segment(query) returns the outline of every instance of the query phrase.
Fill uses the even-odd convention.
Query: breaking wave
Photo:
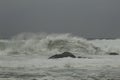
[[[0,40],[0,54],[3,55],[45,55],[58,54],[66,51],[71,52],[75,54],[79,54],[83,55],[88,54],[88,55],[95,54],[101,54],[102,50],[98,47],[97,47],[91,43],[87,40],[83,38],[75,36],[73,36],[70,34],[53,34],[39,33],[41,34],[37,33],[38,34],[32,33],[23,33],[21,34],[20,34],[16,36],[10,40]]]

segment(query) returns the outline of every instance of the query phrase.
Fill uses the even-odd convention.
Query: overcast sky
[[[7,38],[20,33],[25,32],[38,32],[57,33],[70,33],[88,38],[120,38],[120,0],[0,0],[0,37],[5,38]]]

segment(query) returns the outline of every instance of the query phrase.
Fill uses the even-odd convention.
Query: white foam
[[[108,39],[105,40],[105,39],[101,40],[94,40],[88,41],[91,43],[100,48],[106,52],[113,52],[120,53],[120,39],[116,39],[112,40]]]
[[[35,35],[31,35],[31,38],[29,34],[29,38],[24,35],[20,35],[20,37],[19,36],[15,39],[5,42],[3,42],[5,46],[5,49],[1,50],[2,56],[3,54],[3,53],[7,55],[28,55],[26,54],[31,55],[37,54],[42,55],[51,55],[61,53],[66,51],[74,53],[82,54],[86,55],[84,54],[96,54],[96,52],[100,53],[100,50],[98,51],[95,46],[87,41],[86,39],[78,37],[72,36],[69,34],[48,34],[50,35],[44,34],[46,35],[42,34],[35,34],[37,35],[33,34]],[[21,37],[22,36],[22,39]]]
[[[119,80],[120,68],[120,56],[118,55],[114,56],[106,55],[97,55],[102,53],[111,52],[116,52],[120,53],[120,41],[119,39],[113,40],[91,40],[89,41],[85,39],[79,37],[75,37],[68,34],[42,34],[33,34],[35,35],[30,35],[26,37],[25,35],[18,37],[15,38],[17,39],[9,40],[1,40],[0,43],[0,55],[1,53],[0,60],[0,73],[6,76],[5,72],[6,73],[7,73],[11,72],[18,75],[10,75],[10,78],[0,78],[0,80],[31,80],[35,78],[33,77],[27,76],[28,74],[34,75],[38,74],[45,75],[45,76],[40,78],[36,77],[37,80],[77,80],[81,79],[88,80],[95,80],[93,79],[102,80],[106,80],[110,78],[111,79]],[[89,58],[71,58],[53,59],[48,59],[48,57],[54,55],[52,54],[56,54],[64,52],[64,51],[68,51],[76,54],[77,56],[77,53],[81,55],[84,54],[84,55]],[[28,79],[24,79],[24,77],[19,78],[21,79],[16,78],[12,78],[17,76],[23,74],[24,76],[24,73],[28,73],[26,74],[27,78]],[[8,55],[10,56],[5,56]]]

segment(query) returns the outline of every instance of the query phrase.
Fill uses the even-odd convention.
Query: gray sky
[[[6,38],[10,37],[19,33],[26,32],[38,32],[57,33],[71,33],[75,35],[79,35],[88,38],[116,38],[116,37],[120,38],[120,0],[0,0],[0,35],[2,38]]]

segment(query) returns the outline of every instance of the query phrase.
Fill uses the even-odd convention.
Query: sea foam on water
[[[29,33],[29,34],[24,33],[15,37],[10,40],[0,40],[0,80],[120,80],[120,57],[119,55],[113,56],[105,55],[109,52],[115,52],[119,54],[120,53],[119,49],[120,51],[119,45],[120,41],[119,39],[115,40],[88,40],[80,37],[69,35],[71,34],[48,34],[44,33],[40,34]],[[70,52],[76,56],[86,56],[86,58],[69,58],[51,59],[47,59],[51,56],[55,54],[60,54],[64,52]]]
[[[11,40],[3,41],[5,40],[0,41],[1,47],[0,45],[1,53],[3,53],[7,55],[28,55],[26,54],[32,55],[36,54],[43,55],[49,55],[58,54],[64,52],[70,52],[78,54],[83,54],[81,55],[90,54],[88,55],[94,54],[98,54],[103,51],[99,49],[101,48],[95,46],[91,43],[87,42],[89,41],[85,39],[84,38],[72,36],[69,34],[48,34],[50,35],[46,34],[21,34]]]

